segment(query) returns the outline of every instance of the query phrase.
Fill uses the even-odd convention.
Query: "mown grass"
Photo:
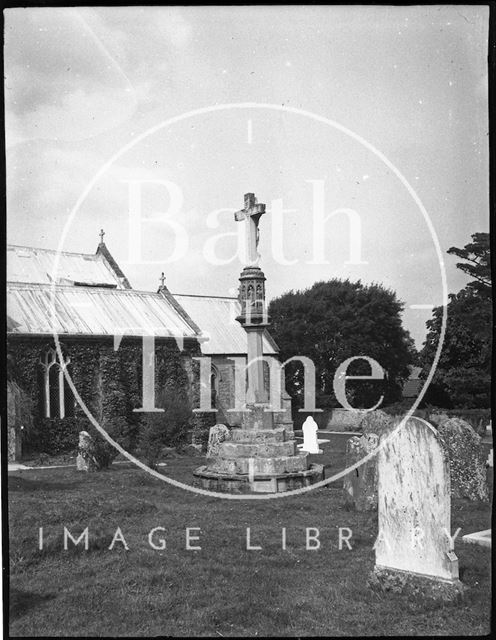
[[[376,515],[345,510],[339,488],[321,488],[301,496],[264,501],[234,501],[202,496],[169,486],[137,469],[121,465],[102,473],[83,475],[72,469],[33,470],[12,473],[9,478],[10,574],[10,631],[12,636],[137,636],[160,635],[186,636],[425,635],[481,635],[489,632],[490,592],[490,550],[461,543],[461,534],[490,527],[490,506],[458,499],[452,505],[452,530],[463,527],[455,544],[462,580],[469,588],[461,605],[423,606],[399,594],[379,594],[367,588],[367,578],[374,565],[373,543],[377,534]],[[171,458],[163,473],[191,484],[193,469],[203,462],[201,458]],[[341,467],[344,438],[332,438],[323,455],[314,460],[328,463],[333,472]],[[63,526],[76,537],[88,526],[90,547],[63,549]],[[166,550],[152,550],[148,544],[148,531],[157,526],[165,527]],[[200,552],[185,549],[185,527],[200,527]],[[321,548],[313,551],[305,550],[305,527],[319,528]],[[348,527],[353,531],[352,550],[338,548],[338,527]],[[130,550],[117,543],[112,551],[107,550],[117,527],[121,528]],[[252,544],[262,546],[261,550],[246,550],[246,526],[251,528]],[[38,529],[44,527],[44,550],[38,550]],[[281,549],[281,527],[287,529],[287,549]]]

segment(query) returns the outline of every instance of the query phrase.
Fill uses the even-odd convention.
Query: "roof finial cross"
[[[164,274],[164,272],[162,272],[160,277],[159,279],[161,283],[161,287],[162,289],[165,285],[165,282],[166,278]]]
[[[104,242],[103,238],[104,238],[105,233],[103,229],[102,228],[99,235],[100,237],[100,244],[103,244]]]

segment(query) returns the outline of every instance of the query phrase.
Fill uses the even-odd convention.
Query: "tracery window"
[[[219,384],[219,373],[216,367],[213,364],[211,367],[211,408],[218,408]]]
[[[65,358],[63,364],[58,360],[56,350],[50,347],[40,356],[40,364],[42,372],[42,384],[43,410],[45,418],[61,418],[70,417],[74,415],[74,410],[75,400],[71,389],[64,375],[64,372],[70,363],[70,358]]]

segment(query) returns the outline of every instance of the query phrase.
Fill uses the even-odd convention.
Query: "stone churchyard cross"
[[[283,391],[269,379],[267,384],[264,376],[263,347],[264,332],[270,323],[265,304],[265,277],[258,263],[259,255],[257,250],[259,237],[258,226],[260,218],[265,212],[265,204],[258,204],[254,194],[248,193],[244,195],[245,208],[234,214],[236,221],[247,221],[248,227],[247,242],[247,263],[240,274],[238,296],[240,311],[236,319],[247,333],[247,377],[242,381],[246,395],[236,422],[231,429],[219,424],[211,427],[207,453],[208,463],[194,470],[195,482],[204,489],[232,493],[276,493],[305,487],[323,479],[323,465],[308,462],[308,451],[298,451],[294,440],[290,401],[282,411],[270,396],[267,387],[279,395]]]
[[[260,218],[265,212],[266,205],[257,202],[257,199],[253,193],[247,193],[244,197],[244,209],[235,213],[235,220],[238,221],[248,220],[247,247],[247,264],[252,265],[257,265],[260,257],[258,252],[259,232],[258,226]]]
[[[246,193],[244,197],[245,208],[235,213],[235,221],[248,221],[247,247],[247,263],[240,276],[240,283],[238,299],[241,306],[241,314],[236,318],[247,332],[247,350],[248,380],[246,402],[250,404],[267,402],[267,395],[264,384],[263,351],[263,337],[265,329],[270,323],[265,306],[265,277],[258,264],[260,256],[258,252],[259,232],[258,226],[260,218],[265,212],[265,204],[258,203],[254,193]]]

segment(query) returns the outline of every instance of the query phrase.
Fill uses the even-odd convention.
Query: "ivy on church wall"
[[[68,338],[60,341],[65,356],[70,358],[69,372],[76,389],[90,412],[112,438],[128,451],[133,451],[137,443],[140,429],[147,414],[133,411],[142,406],[142,340],[125,337],[116,352],[113,347],[113,339]],[[33,428],[24,445],[24,451],[41,452],[53,455],[76,450],[80,430],[86,430],[98,438],[107,448],[110,461],[117,454],[117,450],[104,440],[93,426],[80,405],[76,401],[73,418],[53,419],[44,417],[42,376],[39,363],[40,357],[45,350],[55,345],[50,338],[16,338],[9,340],[8,351],[11,359],[14,379],[29,397],[33,408]],[[185,342],[182,353],[174,341],[157,339],[155,347],[156,360],[155,371],[156,395],[162,388],[171,391],[191,408],[199,406],[199,362],[191,359],[202,354],[196,342]],[[192,442],[205,446],[208,436],[208,429],[213,422],[211,414],[191,413]]]
[[[210,427],[216,423],[216,413],[210,412],[195,412],[192,436],[192,444],[200,446],[204,453],[207,448]],[[184,368],[189,374],[190,383],[188,388],[190,389],[193,404],[196,408],[200,406],[200,362],[197,360],[190,360]]]

